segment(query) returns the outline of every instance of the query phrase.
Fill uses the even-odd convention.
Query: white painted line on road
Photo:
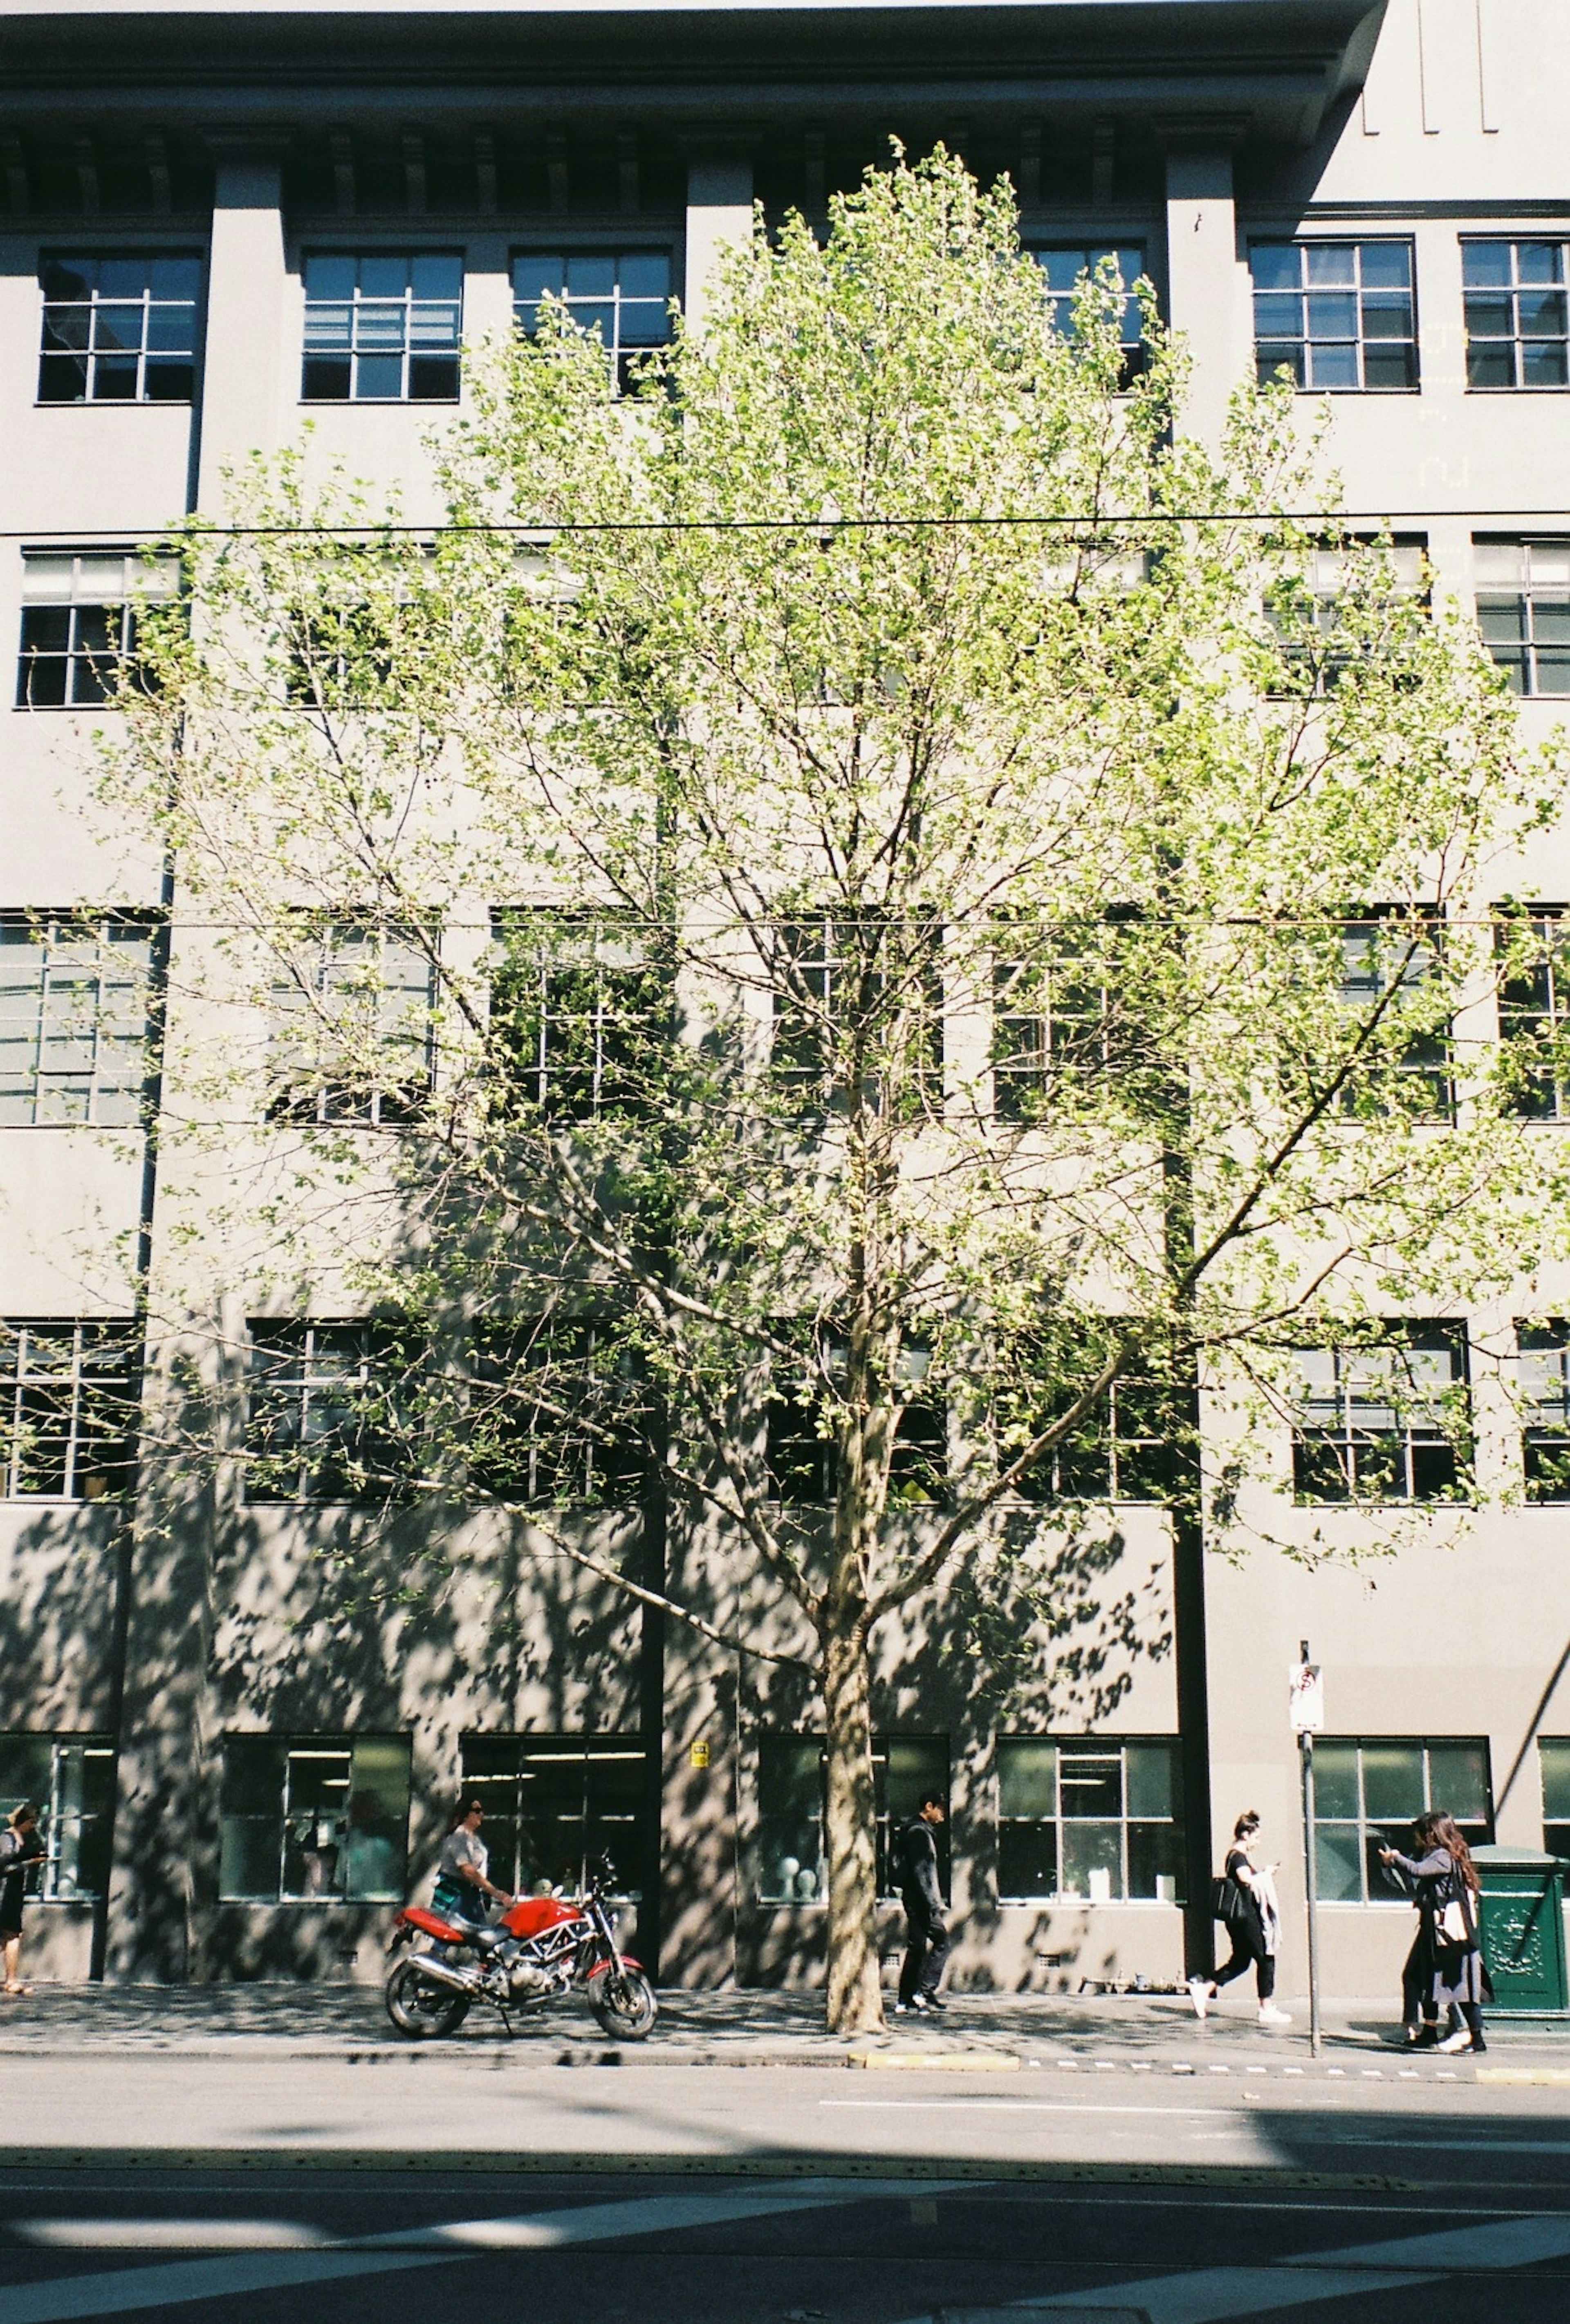
[[[9,2223],[9,2231],[23,2243],[54,2249],[259,2250],[297,2250],[342,2248],[342,2239],[301,2221],[251,2218],[106,2218],[101,2216],[87,2218],[19,2219]]]
[[[822,2098],[817,2103],[825,2107],[889,2110],[937,2110],[965,2115],[996,2112],[1066,2114],[1079,2116],[1093,2114],[1144,2116],[1178,2116],[1186,2120],[1209,2122],[1233,2116],[1241,2120],[1250,2119],[1240,2108],[1194,2105],[1179,2107],[1084,2101],[1020,2101],[984,2098]]]
[[[78,2275],[57,2281],[9,2286],[4,2292],[5,2324],[75,2324],[78,2319],[161,2310],[193,2301],[230,2299],[248,2293],[328,2285],[337,2281],[421,2266],[448,2264],[461,2255],[325,2251],[314,2253],[263,2252]]]

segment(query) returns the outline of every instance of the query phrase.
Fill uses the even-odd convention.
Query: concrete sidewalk
[[[954,1994],[937,2021],[891,2017],[883,2035],[833,2037],[824,2029],[822,1997],[802,1992],[665,1989],[655,2034],[639,2046],[608,2043],[578,1996],[518,2022],[510,2045],[494,2012],[476,2010],[457,2034],[434,2047],[448,2056],[480,2048],[494,2058],[499,2043],[519,2065],[839,2066],[860,2055],[996,2061],[998,2070],[1037,2062],[1206,2069],[1222,2063],[1284,2065],[1309,2059],[1306,2011],[1297,2007],[1291,2027],[1270,2032],[1258,2026],[1251,2003],[1222,2002],[1200,2025],[1185,1996],[1064,1997]],[[257,1983],[199,1987],[38,1987],[29,1997],[0,2000],[0,2058],[51,2052],[224,2057],[363,2059],[411,2055],[416,2048],[393,2033],[375,1987]],[[1401,2052],[1393,2006],[1343,2003],[1327,2006],[1322,2071],[1343,2059],[1350,2070]],[[1489,2024],[1489,2064],[1570,2081],[1570,2026],[1495,2018]]]

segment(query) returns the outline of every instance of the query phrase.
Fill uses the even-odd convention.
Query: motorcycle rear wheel
[[[417,1959],[400,1963],[387,1981],[384,1998],[389,2016],[399,2032],[412,2039],[439,2038],[455,2032],[466,2017],[471,2005],[469,1997],[453,1992],[423,1975]]]
[[[586,1987],[590,2006],[604,2032],[621,2040],[642,2040],[651,2031],[659,2010],[652,1987],[642,1971],[616,1963],[608,1963],[592,1975]]]

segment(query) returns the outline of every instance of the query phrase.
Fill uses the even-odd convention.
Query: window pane
[[[1511,280],[1510,244],[1503,242],[1466,242],[1462,244],[1464,281],[1467,286],[1508,286]]]
[[[1062,1814],[1066,1819],[1121,1815],[1123,1810],[1122,1752],[1088,1751],[1068,1745],[1061,1747],[1059,1778]]]
[[[403,1896],[406,1878],[406,1847],[410,1784],[410,1743],[405,1737],[357,1739],[353,1748],[347,1828],[344,1837],[340,1882],[346,1897],[372,1901],[398,1901]]]
[[[1002,1822],[999,1831],[999,1892],[1001,1898],[1033,1901],[1050,1899],[1057,1894],[1058,1877],[1056,1824],[1050,1821]]]
[[[1570,1821],[1570,1738],[1540,1738],[1538,1747],[1542,1781],[1545,1819],[1556,1821]]]
[[[759,1823],[760,1894],[765,1901],[817,1900],[822,1892],[821,1826],[823,1792],[822,1748],[816,1737],[762,1737],[759,1745]]]
[[[1487,1748],[1484,1745],[1473,1741],[1448,1740],[1429,1742],[1429,1804],[1434,1811],[1447,1812],[1463,1822],[1491,1821],[1492,1806],[1489,1793]]]
[[[1139,1822],[1131,1821],[1128,1827],[1128,1895],[1131,1898],[1173,1903],[1183,1901],[1180,1827],[1170,1821]]]
[[[1053,1742],[1022,1738],[1000,1739],[997,1746],[1000,1813],[1002,1818],[1048,1819],[1057,1816],[1057,1746]]]
[[[1356,245],[1311,242],[1302,246],[1306,280],[1311,288],[1334,285],[1353,286],[1356,281]]]
[[[1301,254],[1298,246],[1289,243],[1277,244],[1255,244],[1251,250],[1251,266],[1253,281],[1259,289],[1297,289],[1302,281]]]
[[[1316,1819],[1356,1818],[1360,1812],[1356,1743],[1338,1740],[1317,1742],[1314,1754],[1314,1766]]]
[[[1408,288],[1411,281],[1411,249],[1406,243],[1371,243],[1362,244],[1362,279],[1365,288]]]
[[[1331,1824],[1316,1821],[1316,1868],[1318,1895],[1323,1902],[1362,1900],[1362,1855],[1356,1824]]]
[[[1362,1748],[1365,1814],[1371,1821],[1408,1822],[1427,1807],[1423,1776],[1423,1756],[1420,1745],[1407,1742],[1365,1740]]]
[[[307,299],[313,303],[326,300],[346,301],[352,299],[356,280],[356,262],[347,255],[311,254],[305,260],[305,287]]]
[[[1130,1818],[1173,1818],[1176,1813],[1177,1748],[1166,1741],[1140,1741],[1125,1745],[1127,1812]]]
[[[1118,1822],[1064,1821],[1062,1828],[1063,1858],[1061,1892],[1065,1896],[1084,1897],[1092,1902],[1113,1901],[1123,1895],[1122,1863],[1122,1827]]]

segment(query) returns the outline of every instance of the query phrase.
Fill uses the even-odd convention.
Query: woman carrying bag
[[[1216,1915],[1224,1923],[1231,1944],[1231,1957],[1213,1978],[1191,1978],[1187,1987],[1196,2015],[1202,2020],[1222,1987],[1254,1968],[1260,2024],[1270,2027],[1290,2024],[1290,2015],[1278,2008],[1273,2000],[1280,1916],[1274,1880],[1275,1866],[1253,1860],[1261,1821],[1257,1812],[1250,1810],[1237,1819],[1223,1876],[1214,1883]]]
[[[1413,1899],[1419,1915],[1418,1931],[1402,1973],[1404,2022],[1408,2046],[1421,2046],[1436,2031],[1439,2006],[1446,2006],[1453,2030],[1437,2046],[1445,2052],[1485,2052],[1482,2010],[1487,1976],[1478,1933],[1478,1879],[1466,1841],[1449,1814],[1435,1812],[1418,1819],[1412,1826],[1417,1854],[1413,1858],[1385,1847],[1378,1854],[1392,1882]]]

